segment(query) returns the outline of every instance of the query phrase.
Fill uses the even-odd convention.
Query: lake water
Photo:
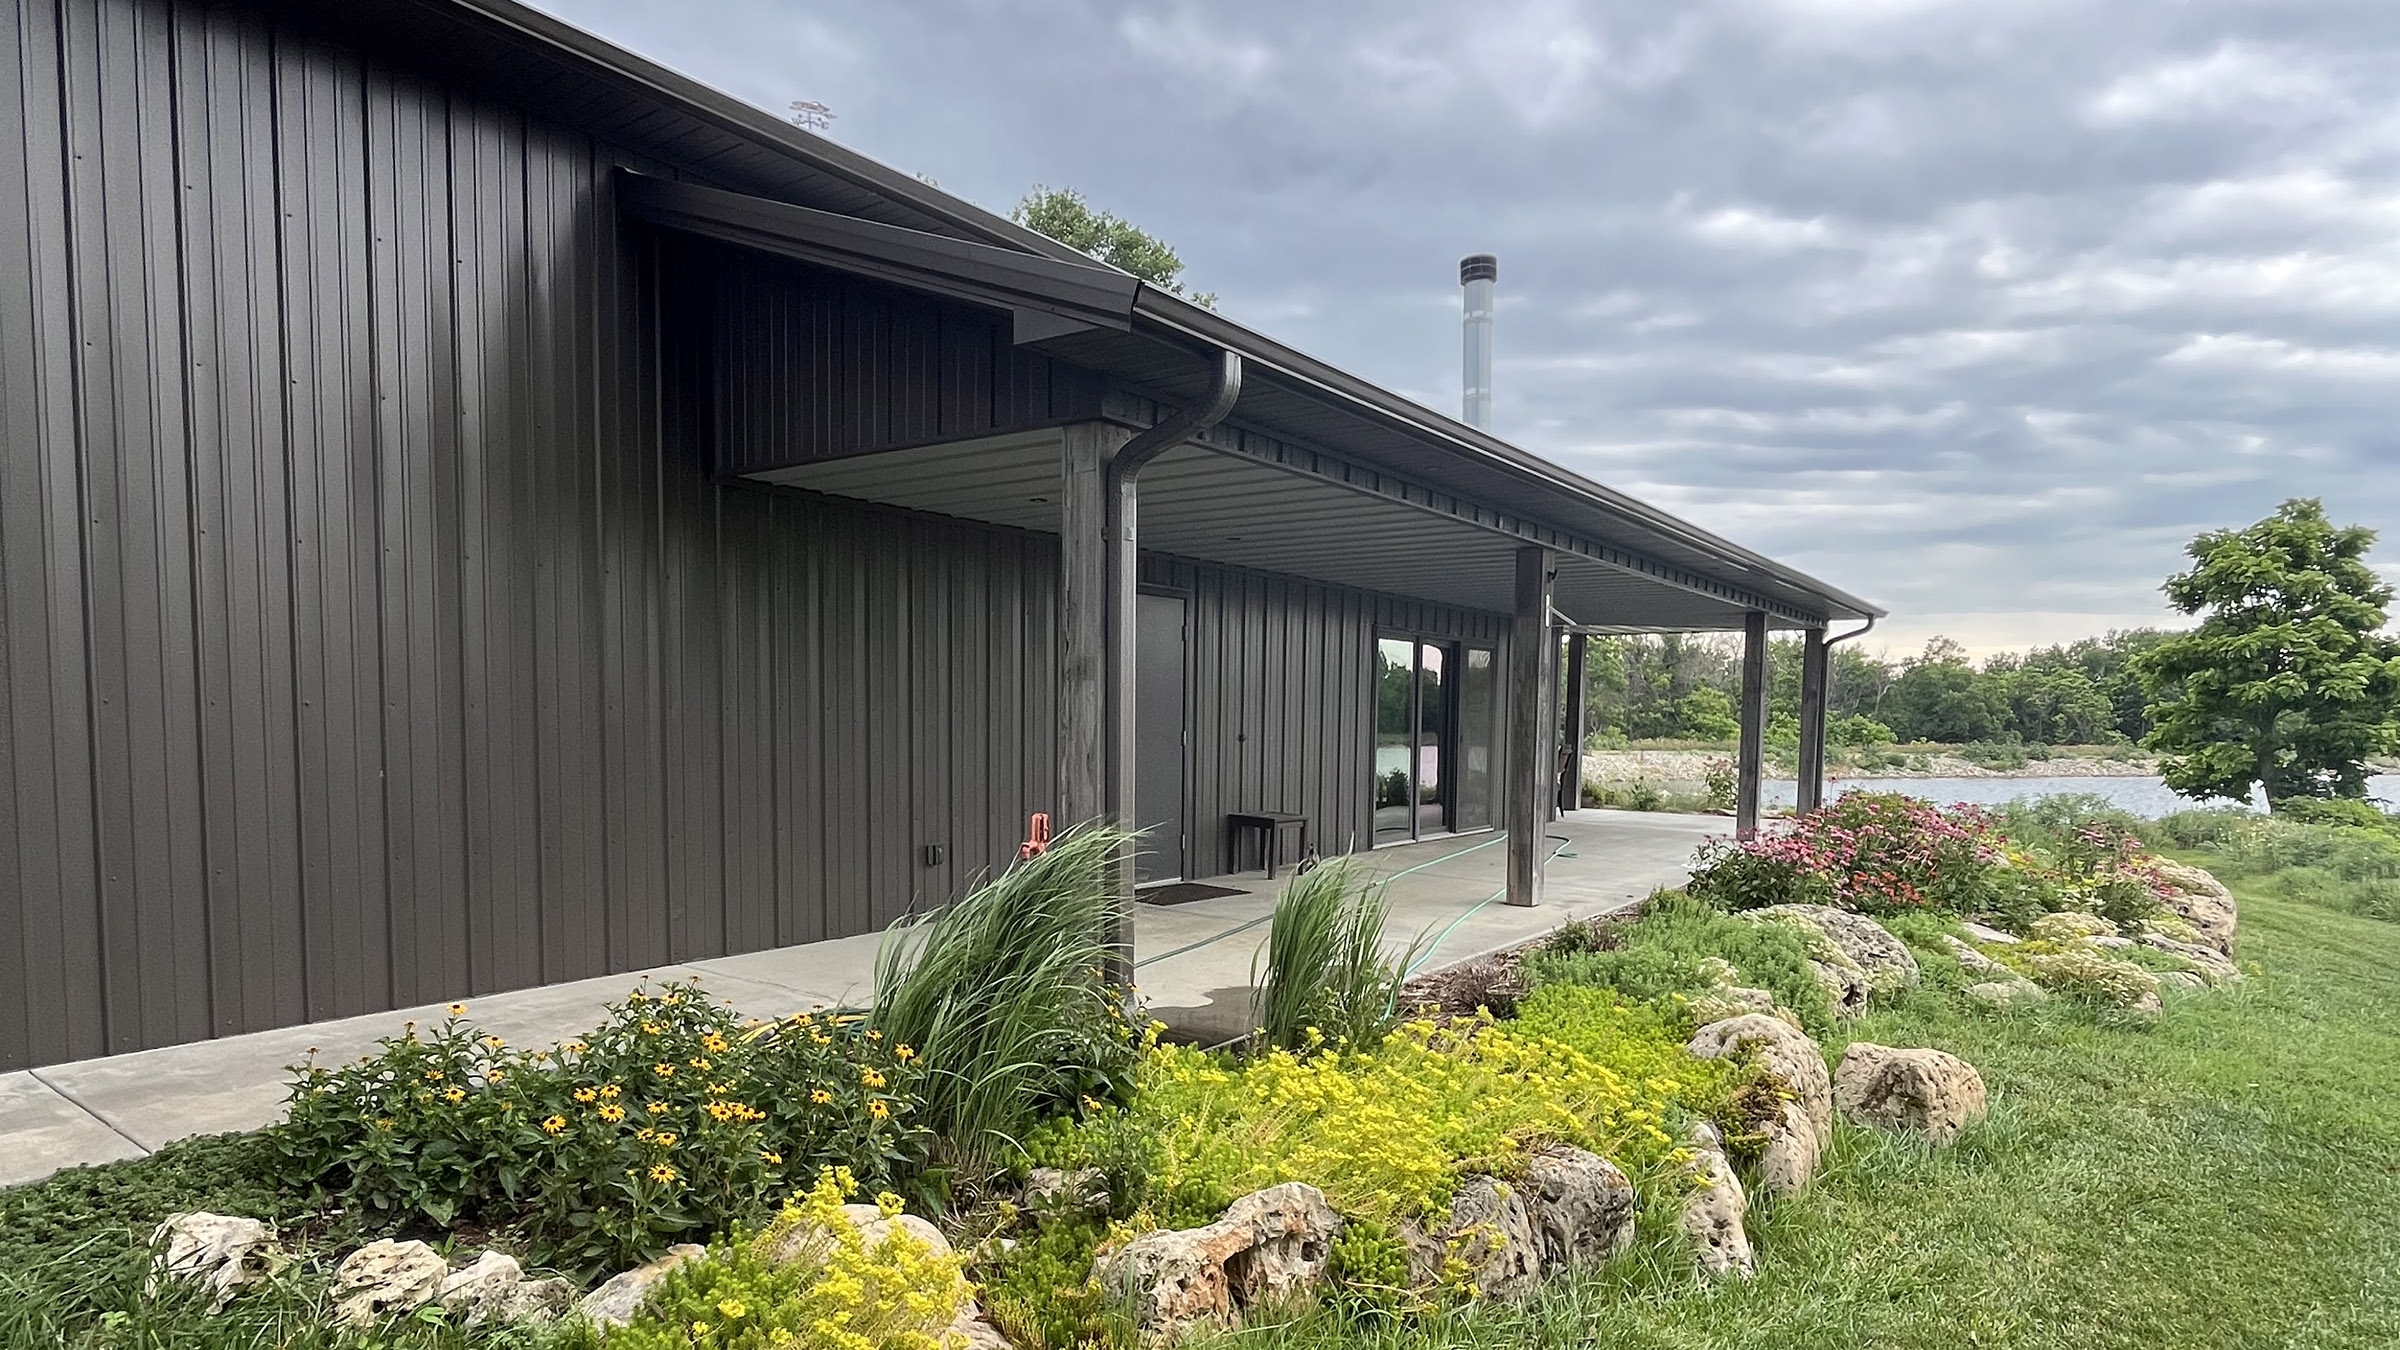
[[[1945,804],[1959,802],[1990,806],[2017,799],[2084,794],[2096,796],[2138,816],[2155,817],[2195,807],[2230,805],[2222,799],[2200,803],[2172,792],[2158,777],[1976,777],[1972,778],[1847,778],[1828,782],[1828,792],[1836,795],[1859,790],[1899,792]],[[2400,775],[2384,774],[2369,779],[2369,796],[2388,808],[2400,806]],[[1796,782],[1771,780],[1761,784],[1765,805],[1789,807],[1796,801]],[[2263,803],[2252,802],[2253,809],[2263,809]]]

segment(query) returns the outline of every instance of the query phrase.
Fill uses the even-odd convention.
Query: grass
[[[1929,996],[1905,1000],[1856,1024],[1856,1039],[1947,1048],[1977,1065],[1994,1093],[1994,1116],[1947,1152],[1844,1126],[1811,1192],[1752,1212],[1762,1272],[1750,1283],[1696,1289],[1681,1249],[1655,1231],[1627,1258],[1553,1284],[1520,1304],[1482,1306],[1397,1329],[1342,1328],[1321,1312],[1217,1339],[1220,1350],[1404,1347],[1673,1347],[1699,1350],[2001,1346],[2070,1350],[2147,1347],[2389,1347],[2400,1312],[2400,1168],[2400,927],[2284,901],[2236,883],[2244,904],[2241,958],[2264,968],[2243,987],[2175,999],[2155,1028],[2099,1024],[2064,1008],[2010,1020],[1985,1018]]]
[[[1112,954],[1107,939],[1123,903],[1112,896],[1107,873],[1132,836],[1110,829],[1084,828],[1063,836],[1041,855],[1008,868],[945,909],[893,927],[878,953],[871,1024],[896,1043],[911,1045],[927,1065],[923,1122],[935,1130],[964,1171],[987,1172],[1047,1111],[1086,1095],[1109,1095],[1105,1077],[1131,1067],[1115,994],[1101,980]]]
[[[1256,1025],[1266,1046],[1298,1049],[1313,1031],[1328,1041],[1368,1044],[1379,1038],[1394,1018],[1400,970],[1412,963],[1420,943],[1412,943],[1395,964],[1384,957],[1381,938],[1389,912],[1389,899],[1381,886],[1369,880],[1354,859],[1330,860],[1288,882],[1278,896],[1264,950],[1264,978],[1254,972]]]

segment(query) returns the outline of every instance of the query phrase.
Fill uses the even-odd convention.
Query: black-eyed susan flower
[[[599,1094],[596,1088],[586,1086],[575,1090],[572,1095],[575,1102],[579,1104],[588,1105],[598,1100]]]
[[[455,1017],[465,1015],[468,1006],[463,1002],[453,1002],[447,1005],[447,1011],[449,1015]]]
[[[623,1108],[610,1104],[601,1106],[596,1113],[600,1119],[611,1124],[621,1122],[625,1116]]]
[[[889,1109],[885,1102],[879,1099],[870,1102],[868,1106],[869,1114],[875,1119],[880,1120],[887,1119],[889,1115]]]
[[[679,1175],[676,1169],[663,1163],[652,1165],[647,1172],[648,1177],[653,1181],[663,1184],[672,1182],[678,1179]]]
[[[833,1096],[830,1091],[821,1088],[811,1091],[810,1100],[815,1105],[827,1105],[833,1101]]]
[[[555,1135],[563,1131],[566,1127],[567,1123],[563,1116],[553,1114],[540,1122],[540,1128],[547,1134]]]

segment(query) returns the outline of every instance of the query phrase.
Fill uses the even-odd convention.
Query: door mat
[[[1174,906],[1203,900],[1244,894],[1242,890],[1195,883],[1175,883],[1138,890],[1135,898],[1138,903],[1162,906]]]

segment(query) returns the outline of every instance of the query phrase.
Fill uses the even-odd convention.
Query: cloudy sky
[[[642,0],[543,0],[563,17],[770,109],[805,97],[834,108],[833,139],[1002,212],[1032,184],[1070,185],[1171,240],[1226,314],[1444,411],[1458,406],[1457,256],[1489,250],[1501,257],[1496,429],[1511,440],[1890,606],[1895,649],[1947,633],[1979,652],[2167,619],[2154,588],[2198,529],[2251,521],[2290,495],[2322,495],[2336,516],[2382,528],[2384,573],[2400,580],[2400,16],[2392,0],[1615,0],[1611,3],[1245,0],[1115,5],[1068,0],[712,0],[704,12]]]

